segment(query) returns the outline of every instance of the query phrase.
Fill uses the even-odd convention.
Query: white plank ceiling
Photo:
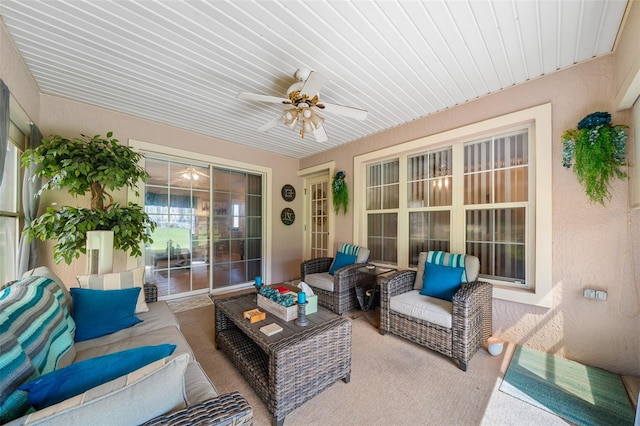
[[[43,93],[60,96],[186,129],[225,140],[300,158],[349,142],[590,59],[611,53],[627,6],[627,0],[570,0],[364,1],[212,1],[157,1],[0,0],[0,16]],[[367,109],[369,114],[365,122],[323,112],[328,141],[319,143],[311,136],[304,137],[280,124],[266,134],[255,129],[282,113],[285,106],[235,99],[240,91],[284,97],[298,67],[312,69],[330,78],[319,94],[321,101]]]

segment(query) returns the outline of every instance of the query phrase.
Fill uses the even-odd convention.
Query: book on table
[[[276,334],[282,331],[283,329],[282,327],[275,323],[271,323],[260,328],[260,331],[266,335],[269,336]]]

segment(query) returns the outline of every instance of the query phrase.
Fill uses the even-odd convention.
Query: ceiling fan
[[[329,79],[315,71],[304,69],[298,69],[294,76],[298,81],[287,89],[287,98],[242,92],[237,95],[238,99],[275,103],[280,103],[284,105],[291,105],[291,108],[284,110],[282,114],[260,127],[259,131],[267,132],[281,122],[292,130],[298,128],[302,139],[307,132],[313,134],[318,142],[329,140],[323,126],[324,118],[317,114],[316,109],[364,121],[368,115],[366,110],[336,104],[324,103],[319,102],[319,91]]]

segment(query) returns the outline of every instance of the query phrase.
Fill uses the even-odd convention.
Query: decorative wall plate
[[[296,193],[295,189],[292,185],[288,184],[286,184],[282,187],[281,194],[282,196],[285,201],[290,202],[294,200],[296,195]]]
[[[294,223],[295,219],[295,215],[294,211],[290,208],[284,208],[281,213],[281,221],[286,225],[290,225]]]

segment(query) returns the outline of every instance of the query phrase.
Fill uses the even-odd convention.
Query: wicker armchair
[[[381,285],[381,316],[380,333],[383,335],[389,332],[407,339],[454,359],[462,370],[466,372],[468,362],[491,335],[492,325],[492,287],[489,283],[477,281],[479,266],[479,261],[474,272],[469,271],[470,268],[465,265],[469,282],[463,282],[460,288],[454,295],[451,302],[420,295],[420,289],[415,289],[422,280],[424,266],[417,271],[409,270],[397,272],[383,279]],[[393,303],[395,297],[400,297],[404,300],[414,298],[417,305],[431,303],[442,312],[450,311],[450,328],[442,325],[399,312],[392,308],[392,304],[397,308],[398,299]],[[419,264],[425,265],[426,253],[420,253]],[[467,255],[472,261],[477,258]]]
[[[339,315],[354,309],[358,306],[355,285],[374,285],[377,277],[356,271],[367,263],[369,255],[369,250],[361,246],[355,263],[339,269],[332,276],[328,274],[334,259],[333,257],[323,257],[301,262],[301,279],[310,286],[318,298],[319,305]],[[343,245],[339,251],[343,251]],[[327,280],[329,285],[326,285]]]

